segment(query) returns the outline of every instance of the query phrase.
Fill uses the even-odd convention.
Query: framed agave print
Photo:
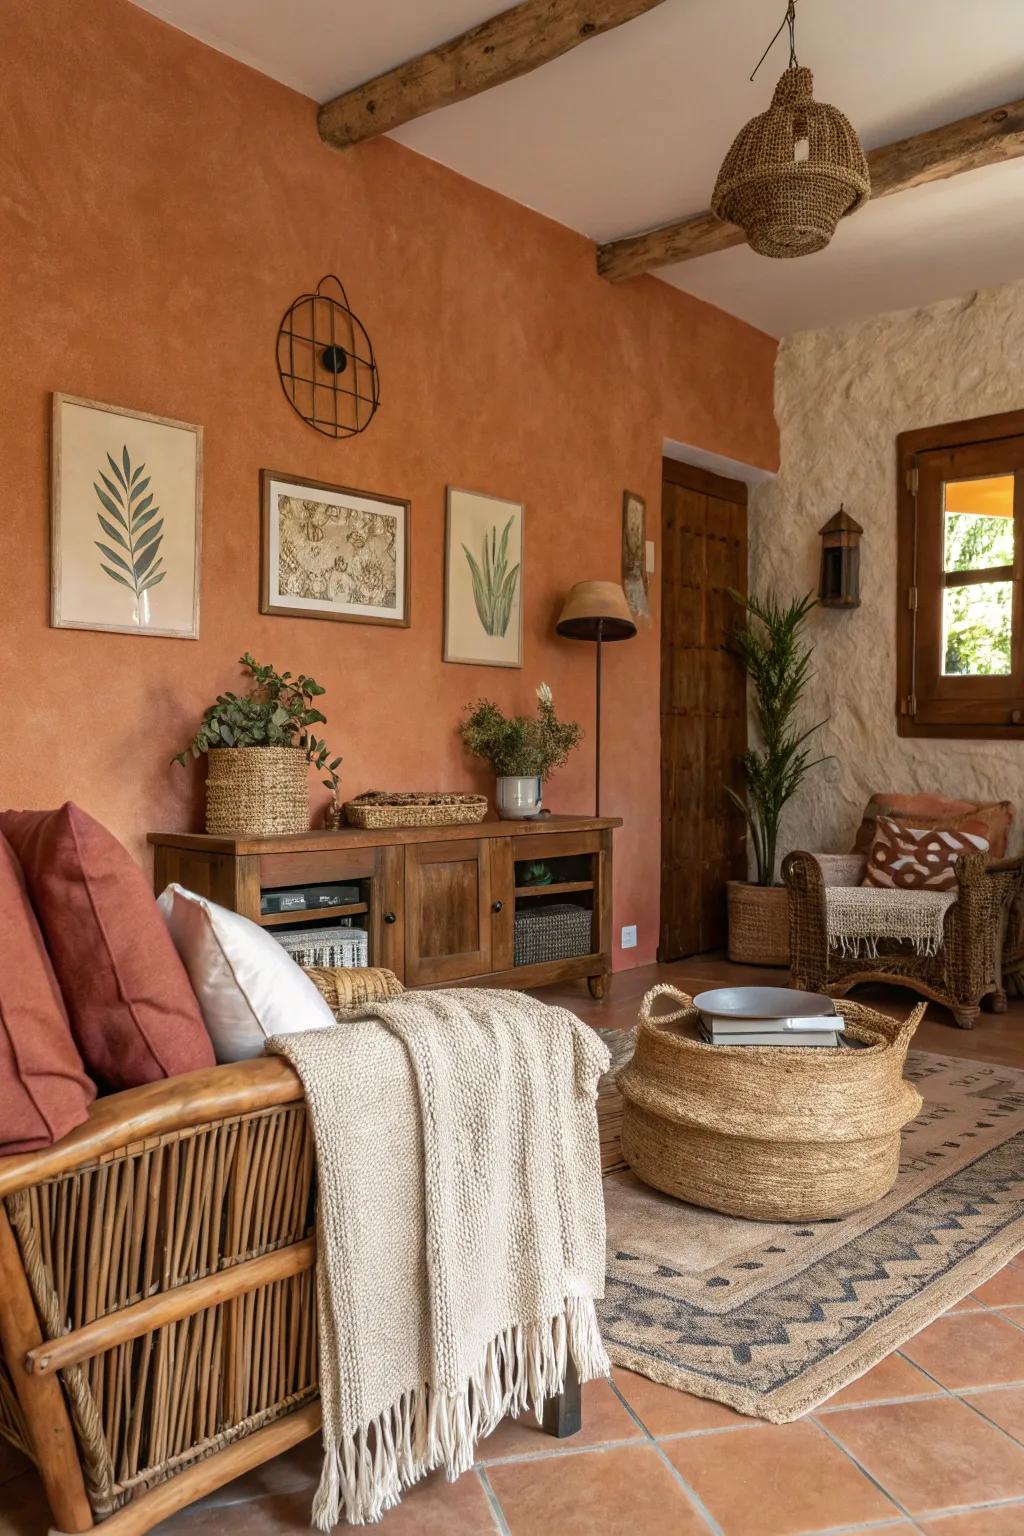
[[[524,510],[522,504],[450,487],[447,493],[444,661],[492,666],[521,667],[522,661]]]
[[[51,452],[51,625],[56,626],[159,637],[197,639],[199,630],[199,585],[201,526],[202,427],[57,393],[53,397]]]

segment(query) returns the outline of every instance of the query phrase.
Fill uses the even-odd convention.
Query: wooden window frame
[[[1018,532],[1015,542],[1013,621],[1013,670],[1009,676],[957,679],[955,687],[961,698],[932,699],[922,708],[918,672],[924,642],[919,639],[920,588],[919,489],[929,467],[922,456],[972,447],[990,447],[1002,441],[1024,436],[1024,409],[905,432],[897,436],[897,730],[900,737],[1006,740],[1024,740],[1024,540],[1021,536],[1024,475],[1017,483],[1014,514]],[[923,712],[948,714],[948,719],[919,719]]]

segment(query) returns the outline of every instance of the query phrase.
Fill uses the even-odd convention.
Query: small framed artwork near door
[[[410,501],[364,492],[275,471],[261,470],[261,613],[408,627],[410,622]]]
[[[522,666],[522,637],[524,510],[522,504],[449,486],[447,493],[445,568],[445,611],[443,660],[450,662],[518,668]]]
[[[55,392],[52,402],[51,467],[51,625],[58,627],[107,631],[144,636],[194,639],[198,638],[201,529],[202,432],[200,426]]]

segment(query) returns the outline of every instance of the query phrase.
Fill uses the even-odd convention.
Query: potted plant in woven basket
[[[501,819],[526,819],[538,814],[542,804],[542,784],[554,769],[563,765],[580,740],[583,732],[577,723],[557,720],[549,685],[541,683],[537,689],[538,711],[534,718],[520,715],[509,718],[491,701],[482,699],[467,707],[467,717],[460,723],[459,732],[468,751],[485,759],[490,765],[497,778],[496,804]]]
[[[761,597],[729,593],[745,609],[748,622],[734,632],[733,645],[753,686],[754,713],[761,744],[748,750],[741,759],[746,788],[744,797],[727,787],[726,792],[743,813],[749,830],[756,871],[755,882],[728,881],[729,957],[733,962],[785,966],[789,964],[788,891],[776,881],[779,825],[783,809],[797,791],[809,771],[826,759],[813,756],[808,742],[825,720],[803,729],[799,721],[801,703],[811,676],[811,648],[804,638],[806,619],[817,600],[810,594],[782,604],[772,591]]]
[[[308,771],[310,765],[326,775],[322,781],[337,801],[339,756],[333,758],[325,742],[313,733],[312,727],[327,721],[314,702],[326,691],[314,678],[261,665],[248,652],[239,661],[254,683],[245,696],[225,691],[208,707],[189,746],[172,759],[181,763],[208,754],[206,831],[213,834],[241,833],[258,836],[303,832],[309,830]]]

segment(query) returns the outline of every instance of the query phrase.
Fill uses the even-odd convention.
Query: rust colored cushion
[[[866,853],[873,842],[877,819],[883,815],[901,826],[968,833],[985,839],[992,857],[996,859],[1005,857],[1009,833],[1014,819],[1014,805],[1008,801],[978,803],[931,794],[896,794],[884,792],[871,795],[855,840],[854,851]]]
[[[9,811],[0,814],[0,828],[19,859],[71,1021],[73,1035],[89,1073],[106,1087],[120,1089],[214,1065],[213,1051],[190,983],[141,869],[110,832],[70,802],[54,812]]]
[[[956,890],[958,885],[955,868],[956,861],[961,855],[989,851],[986,839],[969,833],[940,829],[914,829],[901,826],[891,819],[879,816],[873,842],[867,856],[863,885],[939,892]]]
[[[96,1089],[86,1074],[71,1034],[69,1022],[38,925],[29,902],[19,865],[9,844],[0,836],[0,1123],[0,1154],[28,1151],[53,1144],[85,1119]]]

